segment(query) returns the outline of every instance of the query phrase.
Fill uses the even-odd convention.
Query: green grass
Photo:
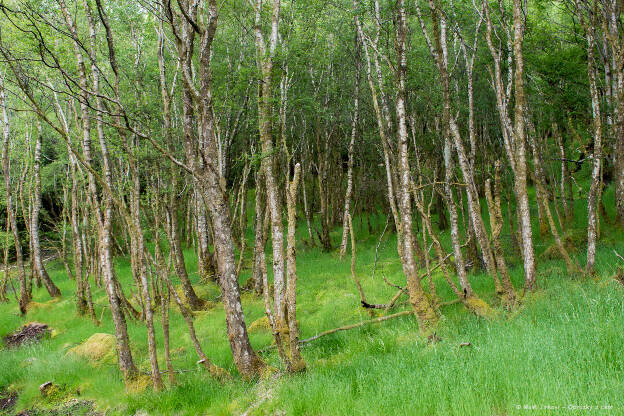
[[[603,223],[596,264],[598,276],[595,280],[568,275],[561,259],[547,260],[540,254],[553,243],[550,238],[541,241],[535,228],[539,291],[526,296],[520,309],[510,313],[500,310],[497,319],[483,320],[469,314],[460,304],[443,308],[444,318],[436,331],[443,341],[432,345],[419,335],[415,318],[405,317],[328,336],[302,347],[308,369],[304,374],[284,376],[273,382],[264,381],[272,396],[255,407],[253,414],[331,415],[350,414],[461,415],[512,415],[529,413],[516,406],[537,405],[529,414],[568,414],[568,405],[610,405],[613,409],[593,412],[599,414],[624,414],[624,287],[612,279],[618,267],[613,248],[624,254],[624,242],[619,233]],[[235,375],[234,381],[220,384],[199,368],[184,322],[172,304],[171,339],[175,369],[184,371],[177,374],[178,384],[160,393],[126,394],[119,370],[113,365],[94,366],[65,352],[96,332],[113,333],[104,290],[94,287],[95,306],[103,324],[96,328],[88,318],[76,316],[72,294],[73,286],[58,263],[49,265],[50,273],[65,295],[59,302],[41,305],[20,318],[15,302],[0,305],[0,337],[31,321],[46,322],[59,334],[37,345],[13,350],[0,350],[0,388],[19,391],[18,409],[59,405],[42,399],[37,386],[49,380],[63,387],[68,396],[95,401],[98,408],[112,414],[135,414],[138,410],[153,414],[240,414],[258,401],[257,381],[241,381],[233,364],[226,333],[222,305],[196,315],[196,329],[206,353],[217,364]],[[336,251],[322,254],[318,248],[305,248],[302,243],[298,251],[298,313],[302,338],[345,324],[371,318],[359,305],[359,297],[351,279],[349,255],[341,262]],[[354,221],[358,239],[357,270],[370,302],[384,303],[397,291],[382,283],[381,274],[398,285],[405,282],[396,252],[396,235],[388,235],[381,244],[375,278],[371,278],[377,240],[386,219],[379,216],[373,218],[374,232],[369,235],[366,222]],[[149,372],[145,326],[129,321],[133,354],[142,372]],[[263,302],[251,294],[242,294],[247,325],[264,316]],[[483,274],[470,275],[474,290],[488,302],[494,302],[492,280]],[[128,293],[136,292],[127,259],[117,259],[116,270]],[[575,228],[580,236],[576,256],[584,264],[583,205],[578,200]],[[513,282],[519,290],[522,286],[521,263],[507,242]],[[271,344],[272,337],[266,330],[249,334],[256,350]],[[198,294],[211,301],[220,294],[215,284],[197,284]],[[448,301],[454,297],[438,272],[435,276],[439,296]],[[185,252],[192,280],[197,281],[196,261],[192,249]],[[281,367],[276,353],[270,352],[262,355],[272,366]],[[35,302],[46,303],[49,299],[44,289],[35,289]],[[159,309],[156,313],[159,351],[162,347]],[[607,209],[612,207],[612,190],[606,190]],[[298,231],[301,241],[307,234],[302,223]],[[342,230],[331,232],[336,246]],[[248,260],[241,281],[246,280],[250,273]],[[461,342],[470,342],[472,347],[459,348]],[[448,231],[441,235],[448,248]],[[542,409],[546,406],[560,406],[560,410]],[[247,235],[252,242],[251,222]]]

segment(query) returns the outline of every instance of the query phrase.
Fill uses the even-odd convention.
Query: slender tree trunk
[[[23,262],[23,258],[22,247],[17,226],[17,222],[16,215],[13,203],[10,175],[9,143],[10,139],[10,128],[5,95],[4,82],[4,76],[0,72],[0,106],[2,110],[3,134],[2,160],[5,186],[8,217],[13,235],[19,276],[19,288],[20,292],[19,303],[20,312],[25,315],[28,303],[31,301],[31,294],[28,288],[27,279]]]
[[[130,168],[133,182],[133,194],[130,199],[131,205],[132,220],[135,226],[131,227],[134,241],[135,251],[135,259],[137,263],[137,269],[143,300],[145,321],[146,321],[148,340],[148,349],[150,360],[152,382],[153,386],[156,391],[160,390],[164,388],[158,362],[153,313],[152,300],[149,284],[147,277],[147,266],[145,256],[146,247],[141,222],[141,208],[140,204],[141,194],[139,174],[139,165],[134,155],[129,162],[134,166]]]
[[[262,294],[263,269],[262,264],[265,256],[266,238],[267,231],[265,227],[266,222],[265,219],[267,211],[262,176],[261,172],[257,172],[255,181],[256,185],[255,192],[255,206],[254,227],[255,233],[253,262],[252,277],[251,277],[254,290],[258,294]]]
[[[384,118],[380,107],[372,71],[371,59],[367,42],[363,42],[364,49],[367,65],[367,78],[371,95],[384,155],[384,163],[389,205],[393,216],[395,228],[400,236],[401,232],[401,217],[397,205],[397,197],[395,193],[396,174],[391,157],[391,151],[388,140]],[[355,19],[357,29],[360,39],[364,39],[364,35],[362,25],[359,19],[359,16],[356,12]],[[397,239],[399,257],[403,257],[402,238]],[[359,9],[358,0],[353,0],[353,6],[356,11]],[[382,97],[385,101],[383,94],[381,90]]]
[[[241,271],[244,258],[244,254],[247,247],[247,243],[246,234],[248,221],[247,216],[247,199],[248,189],[247,184],[251,167],[247,158],[243,170],[243,175],[240,193],[240,214],[239,219],[240,241],[240,251],[236,274],[239,276]]]
[[[311,217],[310,210],[308,206],[307,195],[306,191],[305,168],[302,172],[302,185],[303,205],[306,222],[306,224],[309,240],[310,238],[310,244],[314,246],[315,244],[315,240],[312,232],[311,221]]]
[[[567,164],[565,146],[565,142],[557,123],[553,121],[552,126],[553,134],[556,139],[559,151],[559,156],[561,160],[561,171],[560,192],[564,214],[566,227],[572,223],[573,219],[573,204],[571,186],[570,173]]]
[[[350,214],[353,189],[354,148],[356,139],[359,113],[359,94],[361,74],[361,58],[360,54],[361,46],[359,35],[356,35],[356,80],[354,93],[353,97],[354,103],[351,134],[348,150],[348,160],[347,187],[345,195],[343,218],[343,233],[340,248],[340,258],[342,259],[346,253],[346,248],[348,239],[349,227],[350,223],[347,222],[347,219]]]
[[[32,251],[31,255],[33,258],[36,271],[39,275],[50,296],[55,297],[61,296],[61,292],[51,279],[46,270],[41,258],[41,251],[39,235],[39,215],[41,208],[41,187],[40,166],[42,139],[41,122],[37,121],[38,133],[35,142],[33,169],[34,189],[32,190],[33,194],[33,200],[31,216],[31,229]]]
[[[513,22],[514,32],[513,45],[515,68],[514,78],[515,90],[515,118],[514,137],[516,161],[515,182],[521,233],[522,237],[525,289],[529,291],[536,289],[536,271],[528,194],[527,189],[527,173],[525,124],[526,102],[524,87],[524,63],[522,46],[524,35],[523,4],[522,0],[513,0]]]
[[[262,32],[261,15],[262,1],[258,0],[255,5],[255,29],[256,51],[258,68],[262,75],[258,87],[258,119],[262,153],[269,156],[262,158],[262,169],[266,185],[267,197],[267,206],[270,211],[272,234],[273,268],[274,287],[275,319],[279,332],[287,328],[286,318],[285,285],[284,230],[282,219],[283,212],[278,191],[275,173],[277,159],[273,153],[274,151],[272,125],[272,93],[273,61],[276,51],[278,34],[280,6],[280,0],[273,0],[273,11],[271,25],[271,31],[268,49]]]
[[[139,374],[132,356],[126,322],[116,288],[116,280],[113,269],[113,260],[111,251],[112,239],[112,197],[105,192],[100,203],[97,188],[95,176],[91,170],[93,165],[93,158],[91,148],[91,131],[90,116],[87,104],[90,90],[87,79],[86,69],[76,27],[72,17],[68,11],[64,0],[59,1],[68,29],[74,38],[74,53],[78,68],[80,84],[83,96],[80,104],[83,133],[83,155],[85,164],[89,169],[88,176],[89,190],[97,218],[99,231],[98,252],[100,260],[100,267],[106,291],[111,308],[111,313],[114,324],[120,368],[127,383]],[[104,181],[109,189],[112,189],[112,175],[106,142],[104,138],[103,127],[101,118],[97,117],[97,131],[101,149],[104,169]],[[102,111],[102,103],[99,95],[99,69],[96,69],[93,75],[93,90],[97,96],[97,110]],[[89,6],[85,9],[89,13]],[[94,60],[93,65],[97,66]]]
[[[494,194],[492,195],[490,180],[486,181],[485,188],[486,198],[490,214],[490,223],[492,231],[493,250],[496,261],[497,268],[499,272],[504,292],[502,302],[507,307],[513,307],[516,301],[516,294],[507,267],[502,246],[500,240],[500,236],[503,225],[503,220],[500,196],[501,191],[500,172],[500,162],[497,161],[495,167],[496,171],[495,176]]]
[[[195,292],[187,272],[184,255],[181,245],[180,234],[180,230],[178,216],[179,216],[176,187],[174,187],[174,191],[169,195],[170,244],[173,255],[174,262],[174,267],[177,275],[180,280],[184,294],[184,298],[192,310],[201,310],[204,306],[203,300],[198,297]]]
[[[396,114],[398,125],[398,160],[399,188],[398,192],[401,229],[400,237],[402,241],[401,245],[403,250],[402,260],[403,270],[406,277],[410,298],[410,302],[418,320],[420,329],[424,332],[437,323],[438,317],[428,296],[422,288],[413,250],[414,245],[413,241],[414,235],[412,228],[411,174],[410,170],[408,150],[409,141],[407,131],[405,105],[406,93],[406,77],[407,67],[406,44],[407,27],[405,5],[405,0],[398,0],[397,25],[396,29],[397,37],[396,45],[398,61],[398,79],[396,107]]]
[[[306,366],[301,356],[299,348],[299,325],[296,316],[296,284],[297,280],[296,259],[296,240],[295,235],[297,223],[296,203],[301,170],[301,165],[296,163],[293,180],[288,182],[287,197],[288,225],[287,242],[287,263],[286,267],[287,277],[287,282],[286,297],[291,359],[291,367],[292,371],[302,371]]]
[[[587,55],[588,60],[587,67],[592,105],[594,131],[593,132],[594,146],[592,171],[590,188],[588,198],[588,225],[587,229],[588,237],[587,260],[585,272],[588,274],[593,274],[595,270],[596,243],[598,222],[598,215],[597,211],[600,180],[602,152],[602,117],[596,77],[595,58],[595,37],[597,6],[594,0],[591,20],[588,22],[584,16],[585,10],[577,1],[577,9],[579,12],[581,22],[585,30],[585,34],[587,41]]]

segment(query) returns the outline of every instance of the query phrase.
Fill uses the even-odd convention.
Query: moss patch
[[[265,316],[256,320],[250,325],[248,329],[250,333],[255,333],[265,331],[270,331],[271,329],[269,322],[268,317]]]
[[[93,364],[102,363],[110,363],[116,361],[116,341],[114,335],[102,333],[95,333],[91,337],[81,344],[70,349],[66,354],[72,354],[84,358]]]

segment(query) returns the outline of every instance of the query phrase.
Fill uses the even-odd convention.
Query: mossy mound
[[[31,312],[39,310],[47,310],[52,308],[53,306],[61,301],[61,297],[55,297],[45,302],[35,302],[33,301],[28,303],[26,307],[27,311],[27,312]]]
[[[271,327],[267,316],[258,319],[251,323],[251,324],[247,330],[251,333],[255,333],[265,331],[271,331]]]
[[[467,305],[471,311],[477,315],[477,316],[489,319],[493,319],[497,316],[496,312],[483,300],[477,297],[470,296],[466,301]]]
[[[216,306],[216,302],[209,300],[211,299],[213,300],[218,298],[220,294],[220,291],[218,287],[215,283],[208,282],[201,284],[193,285],[193,289],[198,298],[203,301],[202,309],[207,310],[212,309]],[[174,289],[182,301],[183,302],[188,305],[188,302],[185,296],[183,288],[180,284]]]
[[[128,393],[133,394],[139,394],[145,391],[148,387],[152,386],[152,381],[151,376],[145,375],[139,375],[134,379],[127,384],[127,389]]]
[[[573,254],[587,246],[587,237],[586,230],[571,229],[566,232],[562,239],[563,245],[569,254]],[[558,246],[554,241],[541,255],[544,260],[556,260],[561,258]]]
[[[96,333],[81,344],[70,349],[66,354],[72,354],[81,357],[94,364],[103,363],[113,363],[116,359],[116,340],[114,335],[102,333]]]
[[[82,400],[75,398],[70,398],[63,401],[54,407],[31,407],[22,411],[17,415],[30,416],[53,416],[70,415],[99,416],[103,416],[104,414],[97,411],[95,407],[95,402],[87,400]]]

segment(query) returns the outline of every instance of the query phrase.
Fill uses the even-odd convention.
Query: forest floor
[[[103,323],[97,328],[88,317],[76,316],[73,295],[74,286],[57,260],[47,266],[64,297],[51,301],[43,288],[34,288],[34,301],[25,317],[20,316],[15,302],[0,305],[0,339],[32,321],[49,325],[52,334],[33,345],[0,349],[0,412],[34,415],[89,414],[261,415],[266,414],[309,415],[508,415],[586,414],[613,414],[624,414],[624,286],[614,278],[624,265],[613,252],[624,254],[622,233],[603,221],[597,256],[595,278],[570,275],[559,257],[551,255],[551,237],[541,240],[535,228],[539,290],[523,297],[521,307],[508,313],[496,305],[492,280],[480,272],[469,275],[475,292],[496,307],[497,317],[487,320],[476,317],[457,304],[442,308],[443,320],[436,329],[440,342],[432,343],[419,335],[415,319],[410,315],[329,335],[302,347],[307,372],[261,380],[241,381],[233,364],[226,333],[223,306],[218,302],[219,288],[213,283],[197,283],[196,259],[191,249],[184,253],[199,295],[213,306],[195,314],[196,330],[206,352],[215,363],[233,373],[235,380],[219,383],[200,368],[183,320],[172,303],[171,340],[177,384],[158,394],[145,386],[128,393],[113,358],[94,362],[67,352],[96,333],[114,333],[104,290],[93,286],[97,313]],[[371,319],[370,311],[363,309],[350,273],[350,255],[340,260],[336,249],[328,254],[302,243],[298,250],[298,313],[302,339],[332,328]],[[386,218],[372,217],[372,229],[356,217],[354,223],[357,234],[357,271],[370,303],[386,303],[397,290],[383,283],[382,275],[396,284],[404,282],[394,234],[386,234],[379,245],[374,278],[375,253]],[[259,350],[271,345],[272,337],[265,323],[262,299],[246,291],[242,297],[252,345]],[[141,323],[128,321],[134,357],[142,372],[149,374],[146,329]],[[585,252],[583,201],[576,202],[578,220],[566,235],[570,249],[583,265]],[[514,254],[505,233],[512,278],[519,293],[522,287],[521,259]],[[128,296],[133,285],[129,262],[121,257],[115,267]],[[454,299],[440,273],[434,273],[438,295],[444,300]],[[281,367],[276,353],[270,349],[261,354],[270,365]],[[53,381],[54,393],[42,397],[40,385]],[[157,310],[158,350],[162,353],[160,314]],[[393,312],[408,309],[405,296]],[[605,193],[606,207],[612,207],[612,190]],[[241,281],[248,279],[250,263],[247,259]],[[341,233],[339,227],[331,235],[336,246]],[[308,234],[302,224],[299,242]],[[448,230],[442,235],[448,244]],[[166,366],[160,354],[161,369]]]

